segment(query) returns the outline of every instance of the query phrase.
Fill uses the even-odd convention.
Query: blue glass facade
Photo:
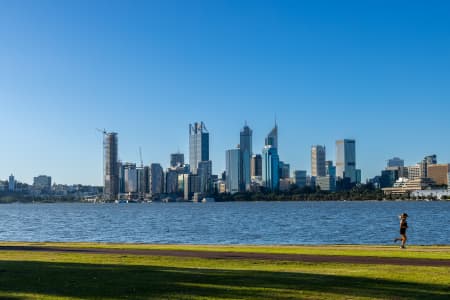
[[[262,159],[262,179],[264,187],[270,190],[279,190],[279,158],[277,148],[273,147],[269,145],[263,148]]]

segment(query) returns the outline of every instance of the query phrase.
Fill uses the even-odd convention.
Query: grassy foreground
[[[211,259],[134,255],[15,251],[0,251],[0,299],[199,299],[450,299],[450,267],[430,267],[325,263],[307,263],[286,261]],[[20,243],[20,245],[38,245],[74,247],[105,247],[137,249],[184,249],[204,251],[220,251],[349,255],[443,259],[450,258],[450,247],[411,247],[405,251],[393,247],[379,246],[325,246],[321,247],[281,246],[264,247],[250,246],[212,246],[88,244],[84,243],[68,244],[54,243],[48,244]],[[19,243],[2,243],[1,245],[19,245]]]

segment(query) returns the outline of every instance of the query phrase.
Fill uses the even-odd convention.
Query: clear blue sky
[[[357,139],[357,164],[362,170],[364,179],[378,174],[389,157],[399,156],[412,165],[428,154],[437,153],[439,162],[450,162],[450,3],[443,1],[163,1],[1,1],[0,6],[0,120],[2,136],[0,145],[0,178],[5,180],[11,172],[21,181],[29,182],[38,174],[50,174],[57,183],[102,184],[102,137],[95,127],[119,132],[119,151],[121,160],[139,162],[138,147],[142,147],[144,163],[159,162],[167,168],[170,153],[180,149],[188,158],[188,123],[203,120],[210,132],[211,151],[214,173],[224,170],[225,151],[239,144],[239,131],[246,120],[254,132],[254,152],[261,152],[265,134],[271,130],[276,113],[280,131],[279,150],[281,160],[291,163],[291,169],[310,169],[310,148],[312,144],[326,144],[328,158],[334,160],[335,139],[352,138]]]

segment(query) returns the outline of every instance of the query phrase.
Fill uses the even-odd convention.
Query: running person
[[[407,240],[406,231],[406,230],[408,227],[407,221],[406,220],[408,216],[408,214],[407,213],[403,213],[399,216],[400,220],[400,238],[395,238],[394,242],[401,241],[401,248],[405,248],[405,244]]]

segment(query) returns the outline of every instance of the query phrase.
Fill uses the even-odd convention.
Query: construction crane
[[[95,129],[100,132],[104,135],[108,134],[107,133],[106,129],[102,129],[104,130],[97,128]]]

